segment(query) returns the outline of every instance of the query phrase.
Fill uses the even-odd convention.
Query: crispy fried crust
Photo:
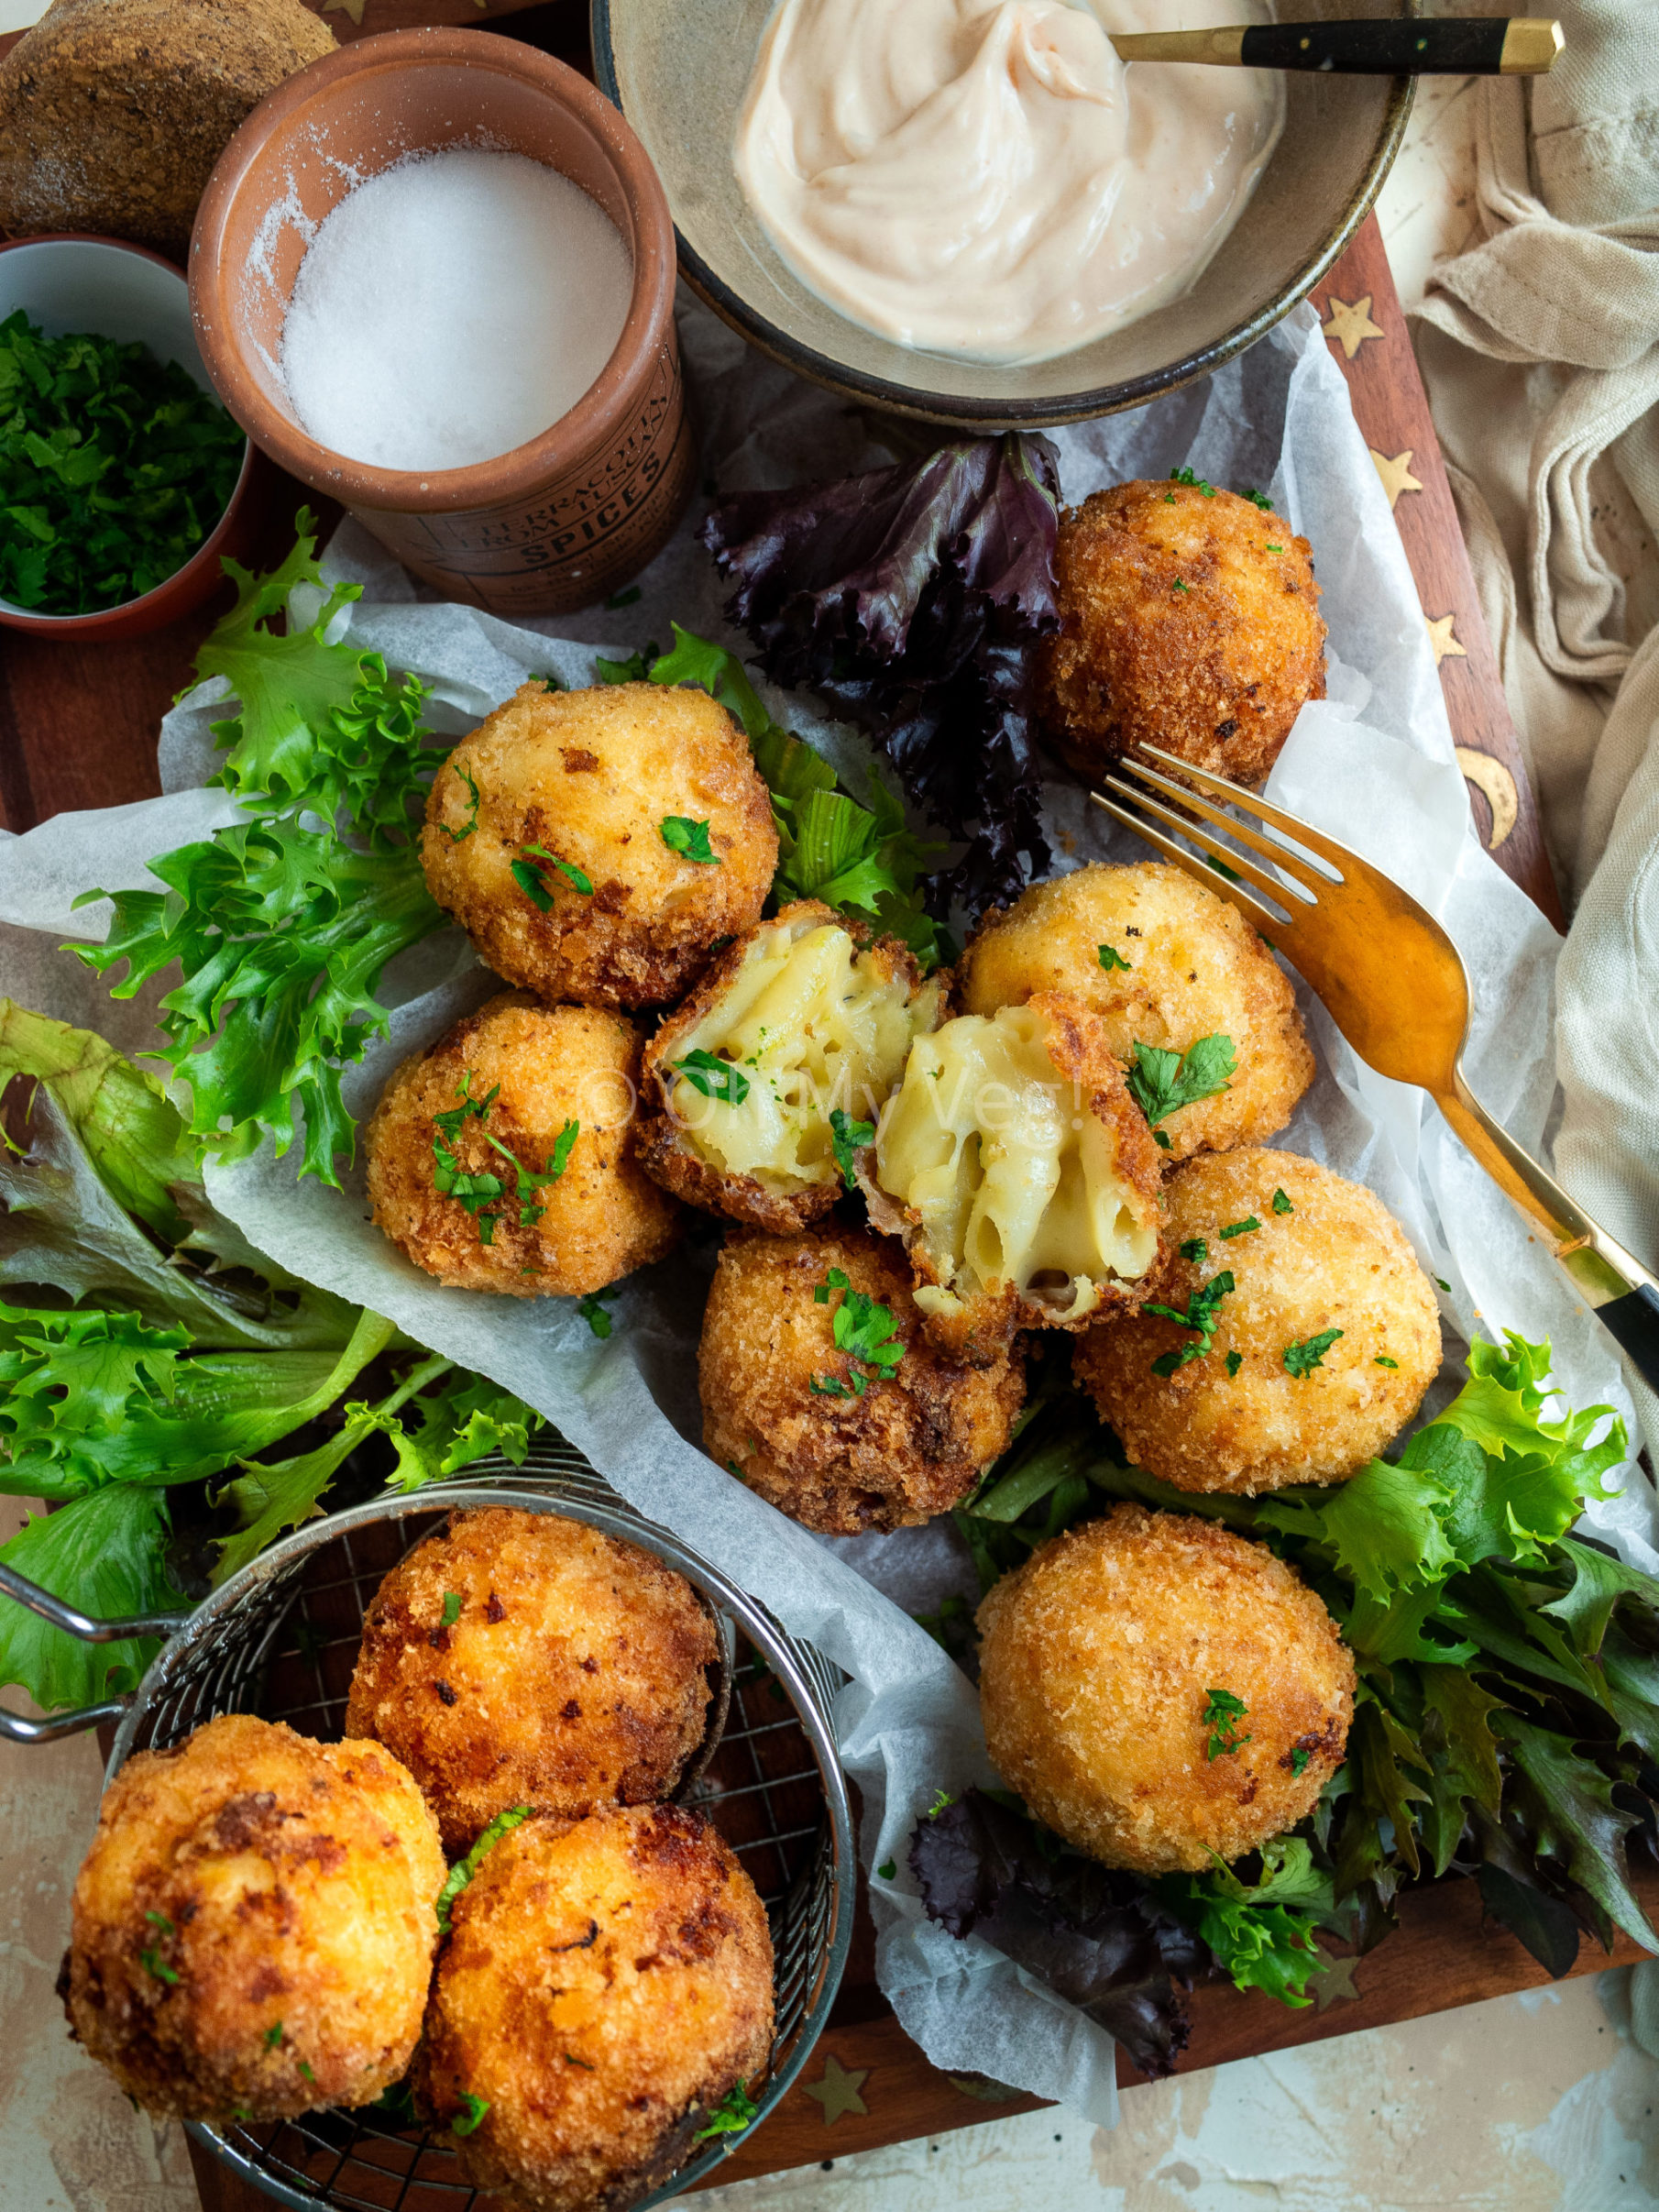
[[[778,864],[769,795],[741,730],[726,710],[699,689],[638,683],[560,693],[529,682],[456,746],[431,786],[421,850],[432,897],[466,929],[483,960],[501,976],[545,998],[628,1009],[665,1004],[678,997],[705,968],[718,941],[757,920]],[[539,872],[553,906],[544,914],[511,872],[533,844],[582,871],[593,887],[586,896],[545,862]],[[695,863],[665,845],[659,825],[671,815],[707,822],[718,864]],[[468,776],[480,793],[475,820]]]
[[[638,1030],[625,1017],[594,1008],[539,1006],[525,994],[500,993],[424,1051],[401,1063],[388,1084],[366,1132],[367,1185],[376,1224],[412,1260],[446,1284],[519,1296],[588,1293],[665,1255],[682,1234],[683,1217],[674,1201],[641,1170],[631,1150],[642,1047]],[[463,1083],[476,1100],[500,1089],[486,1117],[468,1117],[445,1142],[467,1173],[496,1173],[507,1184],[507,1201],[491,1207],[493,1232],[489,1244],[458,1197],[437,1190],[436,1117],[461,1105]],[[543,1172],[566,1122],[581,1125],[560,1178],[534,1192],[542,1218],[522,1225],[513,1171],[488,1141],[493,1135],[532,1172]]]
[[[1071,994],[1101,1018],[1113,1052],[1130,1066],[1136,1042],[1183,1052],[1200,1038],[1219,1032],[1232,1039],[1238,1069],[1225,1093],[1180,1108],[1160,1124],[1170,1141],[1166,1166],[1203,1150],[1265,1141],[1283,1127],[1315,1072],[1291,983],[1261,940],[1234,908],[1174,866],[1154,862],[1127,865],[1092,864],[1031,886],[1011,908],[989,912],[966,947],[956,979],[961,1011],[986,1015],[1049,990]],[[1102,966],[1103,944],[1129,963],[1128,969]]]
[[[321,1744],[246,1714],[214,1719],[172,1750],[134,1755],[104,1794],[96,1836],[76,1879],[65,1995],[72,2032],[148,2111],[221,2122],[236,2110],[260,2119],[372,2100],[406,2070],[420,2030],[436,1936],[434,1901],[446,1875],[436,1826],[409,1773],[383,1749],[360,1744]]]
[[[1324,636],[1308,544],[1277,516],[1228,491],[1142,480],[1099,491],[1061,515],[1056,555],[1061,628],[1036,649],[1038,710],[1049,741],[1080,771],[1091,774],[1139,743],[1150,743],[1247,786],[1265,779],[1303,702],[1324,697]]]
[[[1377,1456],[1414,1414],[1443,1359],[1436,1298],[1401,1229],[1372,1193],[1296,1154],[1244,1149],[1190,1161],[1168,1183],[1168,1258],[1154,1300],[1184,1312],[1192,1291],[1227,1269],[1237,1287],[1221,1299],[1211,1351],[1160,1378],[1152,1362],[1195,1341],[1191,1331],[1148,1314],[1106,1323],[1083,1339],[1075,1370],[1134,1463],[1185,1491],[1257,1492],[1294,1483],[1341,1481]],[[1311,1373],[1296,1377],[1285,1368],[1284,1350],[1333,1328],[1343,1331]],[[1261,1227],[1223,1241],[1220,1229],[1254,1216]],[[1206,1243],[1206,1258],[1195,1263],[1179,1249],[1195,1238]],[[1281,1188],[1295,1210],[1275,1214],[1271,1200]]]
[[[446,1854],[459,1857],[500,1812],[520,1805],[572,1817],[602,1804],[651,1802],[670,1793],[703,1739],[710,1689],[705,1669],[719,1657],[714,1626],[688,1582],[647,1552],[555,1515],[496,1509],[455,1513],[446,1531],[418,1545],[383,1580],[368,1612],[346,1718],[346,1735],[379,1741],[410,1768],[438,1820]]]
[[[1062,1534],[995,1585],[981,1607],[981,1699],[988,1751],[998,1770],[1041,1820],[1075,1846],[1106,1864],[1148,1874],[1209,1868],[1213,1853],[1231,1862],[1304,1819],[1340,1763],[1353,1711],[1355,1665],[1320,1599],[1263,1546],[1197,1518],[1120,1504],[1105,1518]],[[1204,1718],[1214,1689],[1243,1701],[1236,1751],[1209,1756],[1215,1726]]]
[[[1080,998],[1057,991],[1034,993],[1026,1002],[1047,1020],[1047,1055],[1069,1095],[1073,1114],[1090,1113],[1115,1136],[1117,1176],[1149,1221],[1161,1220],[1162,1159],[1145,1118],[1127,1092],[1123,1073],[1102,1023]],[[1098,1284],[1099,1303],[1079,1316],[1035,1295],[1022,1296],[1012,1281],[958,1298],[954,1310],[925,1312],[923,1325],[929,1338],[953,1359],[976,1366],[1002,1359],[1020,1329],[1037,1327],[1082,1331],[1106,1311],[1130,1311],[1139,1305],[1158,1264],[1156,1258],[1143,1278],[1113,1278]],[[927,1242],[919,1213],[881,1187],[873,1146],[859,1155],[856,1172],[874,1227],[903,1240],[917,1286],[950,1287]]]
[[[896,1245],[862,1231],[828,1229],[777,1238],[742,1230],[728,1233],[705,1313],[699,1356],[705,1449],[755,1491],[808,1527],[833,1535],[917,1524],[957,1503],[1008,1441],[1025,1393],[1024,1356],[1017,1347],[979,1368],[961,1364],[938,1348],[922,1331],[903,1259]],[[833,1341],[833,1315],[841,1293],[819,1304],[813,1295],[836,1267],[855,1289],[888,1307],[906,1353],[891,1378],[870,1381],[862,1397],[813,1392],[813,1377],[847,1381],[851,1363]]]
[[[685,2156],[709,2110],[739,2081],[753,2082],[765,2066],[773,2029],[773,1957],[764,1909],[734,1854],[702,1815],[666,1806],[600,1812],[580,1821],[533,1819],[498,1842],[452,1909],[453,1934],[438,1963],[416,2080],[423,2105],[441,2127],[465,2114],[464,2094],[488,2106],[477,2129],[455,2140],[466,2178],[536,2212],[617,2212],[663,2180]]]
[[[845,930],[882,974],[914,994],[923,983],[919,967],[907,948],[889,935],[873,942],[870,930],[859,919],[815,900],[798,900],[780,909],[775,917],[745,932],[723,951],[690,996],[665,1018],[645,1049],[642,1094],[643,1118],[635,1140],[636,1155],[651,1175],[673,1194],[700,1208],[781,1236],[802,1229],[831,1210],[842,1193],[840,1179],[784,1189],[752,1174],[729,1172],[704,1156],[670,1110],[665,1073],[684,1052],[686,1043],[724,998],[757,937],[780,927],[831,925]]]

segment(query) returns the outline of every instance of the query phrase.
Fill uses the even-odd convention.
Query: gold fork
[[[1650,1385],[1659,1390],[1659,1280],[1582,1208],[1516,1143],[1474,1095],[1461,1066],[1470,1012],[1469,981],[1457,948],[1433,916],[1408,893],[1356,853],[1244,788],[1148,744],[1104,778],[1108,792],[1091,791],[1093,801],[1236,908],[1305,977],[1356,1053],[1379,1074],[1428,1090],[1461,1141],[1525,1216],[1537,1224],[1576,1286]],[[1271,865],[1278,875],[1203,832],[1200,821],[1216,826]],[[1220,875],[1173,841],[1179,835],[1229,872]],[[1253,818],[1258,828],[1233,818],[1214,799]]]

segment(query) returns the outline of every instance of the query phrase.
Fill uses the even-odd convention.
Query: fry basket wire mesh
[[[252,1712],[325,1741],[339,1738],[365,1612],[385,1572],[457,1507],[510,1505],[563,1514],[654,1553],[687,1577],[715,1611],[731,1676],[731,1696],[719,1740],[680,1798],[713,1820],[753,1880],[767,1911],[775,1952],[775,2033],[764,2077],[749,2085],[760,2125],[798,2073],[829,2015],[851,1943],[856,1867],[847,1788],[836,1751],[831,1706],[845,1676],[811,1646],[787,1634],[764,1608],[630,1505],[566,1443],[544,1432],[519,1469],[493,1454],[441,1487],[383,1498],[308,1524],[276,1546],[208,1599],[154,1661],[115,1738],[110,1776],[137,1750],[168,1747],[223,1712]],[[280,2122],[190,2123],[191,2132],[219,2159],[284,2206],[352,2212],[468,2212],[487,2200],[463,2179],[445,2131],[422,2129],[373,2108],[324,2110]],[[713,2172],[739,2139],[726,2136],[704,2148],[637,2206],[662,2204]],[[720,1727],[722,1700],[711,1700],[711,1729]]]

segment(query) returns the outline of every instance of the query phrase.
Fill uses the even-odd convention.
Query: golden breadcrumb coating
[[[436,1826],[409,1773],[384,1749],[362,1744],[322,1744],[247,1714],[214,1719],[176,1747],[130,1757],[104,1795],[97,1832],[76,1880],[63,1990],[73,2034],[146,2110],[209,2121],[293,2116],[316,2107],[369,2103],[405,2073],[420,2031],[437,1934],[434,1904],[446,1875]]]
[[[768,793],[736,721],[704,690],[638,682],[562,693],[530,681],[456,746],[431,786],[422,842],[422,861],[432,897],[466,929],[484,962],[507,980],[547,998],[630,1009],[667,1003],[679,997],[707,965],[717,941],[757,921],[777,865],[778,845]],[[672,817],[706,823],[714,862],[700,863],[666,843],[660,825]],[[515,861],[536,873],[547,911],[512,874]],[[534,846],[581,875],[587,892],[546,858],[537,863]]]
[[[1227,490],[1142,480],[1095,492],[1061,516],[1056,552],[1061,628],[1037,648],[1038,712],[1049,741],[1080,772],[1093,774],[1138,744],[1149,743],[1247,787],[1265,779],[1303,702],[1324,697],[1324,626],[1306,539],[1294,535],[1281,518]]]
[[[1079,1348],[1075,1371],[1135,1464],[1185,1491],[1257,1492],[1296,1483],[1342,1481],[1379,1454],[1414,1414],[1443,1360],[1440,1325],[1434,1293],[1401,1227],[1371,1192],[1297,1154],[1248,1149],[1192,1160],[1168,1183],[1167,1261],[1152,1300],[1183,1313],[1198,1289],[1229,1271],[1236,1286],[1220,1298],[1210,1351],[1160,1377],[1152,1364],[1199,1341],[1193,1332],[1148,1312],[1101,1326]],[[1338,1329],[1309,1372],[1292,1371],[1309,1357],[1292,1349]],[[1260,1225],[1224,1239],[1222,1229],[1253,1219]],[[1203,1241],[1203,1260],[1182,1254],[1182,1246]],[[1292,1210],[1275,1210],[1276,1193]]]
[[[1126,1504],[1049,1542],[994,1586],[980,1608],[982,1709],[988,1751],[1002,1777],[1057,1834],[1107,1865],[1149,1874],[1208,1870],[1213,1854],[1231,1862],[1293,1826],[1309,1813],[1341,1761],[1353,1711],[1356,1667],[1320,1598],[1265,1546],[1201,1519]],[[1242,1716],[1212,1706],[1213,1690],[1240,1700]]]
[[[410,1768],[438,1821],[446,1853],[459,1857],[499,1813],[520,1805],[571,1817],[610,1802],[648,1802],[668,1795],[703,1741],[710,1690],[705,1669],[719,1658],[715,1627],[688,1581],[650,1554],[574,1521],[522,1510],[486,1509],[455,1513],[446,1530],[418,1544],[383,1580],[367,1613],[346,1720],[346,1735],[380,1742]]]
[[[1132,1067],[1136,1042],[1183,1053],[1198,1040],[1215,1033],[1231,1038],[1237,1069],[1225,1093],[1178,1108],[1159,1125],[1170,1141],[1166,1164],[1204,1150],[1262,1142],[1281,1129],[1313,1077],[1314,1066],[1290,981],[1260,938],[1232,906],[1172,865],[1151,861],[1129,865],[1092,864],[1031,886],[1009,909],[992,909],[969,942],[956,974],[960,1011],[984,1015],[1052,990],[1069,994],[1099,1016],[1114,1053]],[[1116,958],[1104,965],[1103,947]]]
[[[750,1878],[719,1832],[698,1813],[665,1806],[607,1810],[577,1821],[533,1818],[496,1843],[452,1909],[453,1933],[438,1962],[416,2077],[420,2101],[441,2128],[484,2107],[477,2127],[454,2140],[467,2180],[536,2212],[577,2212],[631,2204],[686,2160],[712,2107],[740,2081],[753,2085],[767,2064],[773,2031],[773,1955],[765,1912]]]
[[[876,1228],[904,1239],[917,1285],[916,1300],[928,1335],[954,1357],[977,1365],[998,1358],[1022,1326],[1080,1330],[1106,1308],[1137,1303],[1159,1252],[1161,1154],[1141,1112],[1132,1100],[1101,1021],[1078,999],[1054,991],[987,1017],[961,1016],[917,1040],[870,1150],[860,1155],[855,1171]]]
[[[797,901],[746,933],[723,952],[690,998],[666,1018],[644,1052],[644,1101],[648,1115],[638,1138],[638,1154],[653,1176],[683,1199],[776,1234],[804,1227],[833,1207],[845,1184],[834,1148],[833,1112],[873,1128],[898,1079],[914,1036],[937,1025],[943,992],[939,978],[924,983],[912,953],[890,935],[873,941],[863,924],[817,901]],[[715,1078],[733,1095],[709,1095],[676,1067],[698,1051],[735,1063],[736,1078]]]
[[[1008,1442],[1025,1394],[1025,1360],[1017,1346],[980,1367],[964,1366],[933,1343],[921,1326],[901,1247],[868,1232],[830,1227],[778,1238],[743,1230],[728,1233],[705,1311],[698,1360],[706,1451],[764,1497],[810,1529],[841,1535],[917,1524],[958,1503]],[[842,1272],[854,1291],[887,1308],[904,1356],[886,1374],[837,1347],[832,1330],[845,1294],[837,1288],[819,1303],[832,1268]],[[811,1386],[835,1382],[842,1393]]]
[[[498,995],[394,1073],[366,1131],[367,1186],[376,1223],[412,1260],[446,1284],[524,1297],[592,1293],[665,1256],[682,1233],[682,1210],[639,1166],[632,1150],[643,1040],[625,1016],[575,1006],[541,1007],[525,993]],[[497,1176],[503,1193],[475,1213],[438,1183],[445,1163],[434,1142],[440,1139],[462,1174]],[[521,1204],[514,1161],[536,1177],[554,1164],[562,1135],[573,1121],[578,1128],[556,1180],[537,1185]],[[487,1098],[489,1108],[445,1128],[438,1119]]]

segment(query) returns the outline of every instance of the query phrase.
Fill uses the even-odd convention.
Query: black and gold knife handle
[[[1564,44],[1560,25],[1551,19],[1476,17],[1335,20],[1115,36],[1112,42],[1123,61],[1182,61],[1331,73],[1400,75],[1437,74],[1534,74],[1548,72]]]

